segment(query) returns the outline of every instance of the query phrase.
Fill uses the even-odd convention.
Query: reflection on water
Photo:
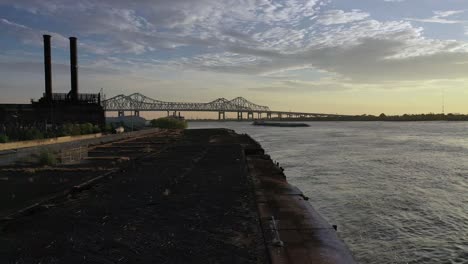
[[[332,224],[337,224],[340,237],[346,241],[359,263],[468,263],[468,123],[444,122],[310,122],[310,127],[298,128],[264,127],[253,126],[245,122],[191,122],[189,128],[222,127],[231,128],[240,133],[247,133],[259,141],[269,154],[284,167],[290,183],[300,187],[317,210]]]

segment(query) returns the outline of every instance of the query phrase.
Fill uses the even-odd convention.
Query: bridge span
[[[180,117],[180,112],[218,112],[218,119],[225,119],[225,112],[233,112],[237,113],[237,119],[242,120],[244,117],[244,113],[247,113],[247,119],[255,119],[254,113],[258,119],[265,117],[269,119],[273,117],[281,118],[285,117],[292,118],[321,117],[340,116],[344,115],[319,113],[293,112],[271,110],[268,106],[264,106],[253,103],[242,97],[238,97],[231,100],[220,98],[207,103],[187,102],[167,102],[153,99],[139,93],[134,93],[130,95],[118,95],[103,101],[102,106],[106,112],[118,112],[118,116],[123,116],[126,111],[133,112],[135,116],[139,116],[140,112],[145,111],[166,111],[169,117],[172,111],[172,115],[176,116],[178,111]]]

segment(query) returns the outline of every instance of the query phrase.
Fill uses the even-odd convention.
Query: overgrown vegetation
[[[8,136],[4,135],[5,134],[0,134],[0,143],[7,143],[9,140]]]
[[[69,124],[64,124],[59,131],[60,136],[73,136],[90,134],[102,132],[99,126],[90,124],[91,123],[77,124],[73,124],[67,123]]]
[[[33,127],[10,127],[5,130],[4,134],[0,134],[0,143],[5,143],[9,141],[40,140],[38,139],[51,138],[65,136],[74,136],[90,134],[102,132],[99,126],[88,123],[80,124],[74,124],[68,123],[63,125],[59,126],[48,127],[47,129],[40,129]]]
[[[57,159],[56,155],[52,151],[45,149],[40,152],[38,161],[40,165],[47,166],[52,166],[57,164]]]
[[[165,118],[160,118],[151,120],[150,122],[151,126],[156,128],[171,129],[183,129],[187,128],[187,122],[184,120],[182,120],[174,118],[170,118],[164,117]]]
[[[6,143],[12,141],[25,140],[29,140],[42,139],[46,137],[39,129],[35,128],[19,128],[13,127],[15,128],[9,128],[3,131],[2,130],[3,134],[0,134],[0,143]]]

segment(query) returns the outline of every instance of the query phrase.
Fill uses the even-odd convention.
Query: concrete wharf
[[[334,228],[316,212],[299,189],[289,185],[283,172],[264,152],[260,145],[247,135],[240,135],[225,129],[207,129],[203,130],[162,131],[92,147],[85,162],[56,168],[16,169],[12,167],[0,167],[0,178],[6,179],[0,183],[7,195],[0,197],[0,263],[355,263],[349,251],[337,236]],[[19,195],[11,198],[16,191]],[[29,192],[22,192],[25,187]]]

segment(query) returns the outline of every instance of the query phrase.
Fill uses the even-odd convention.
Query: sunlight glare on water
[[[265,127],[252,126],[249,122],[190,122],[189,128],[223,127],[232,129],[239,133],[247,133],[263,145],[269,155],[283,166],[289,182],[297,186],[309,197],[312,204],[331,224],[337,224],[339,236],[347,243],[359,263],[468,263],[468,123],[454,122],[309,122],[310,127],[300,128]]]

